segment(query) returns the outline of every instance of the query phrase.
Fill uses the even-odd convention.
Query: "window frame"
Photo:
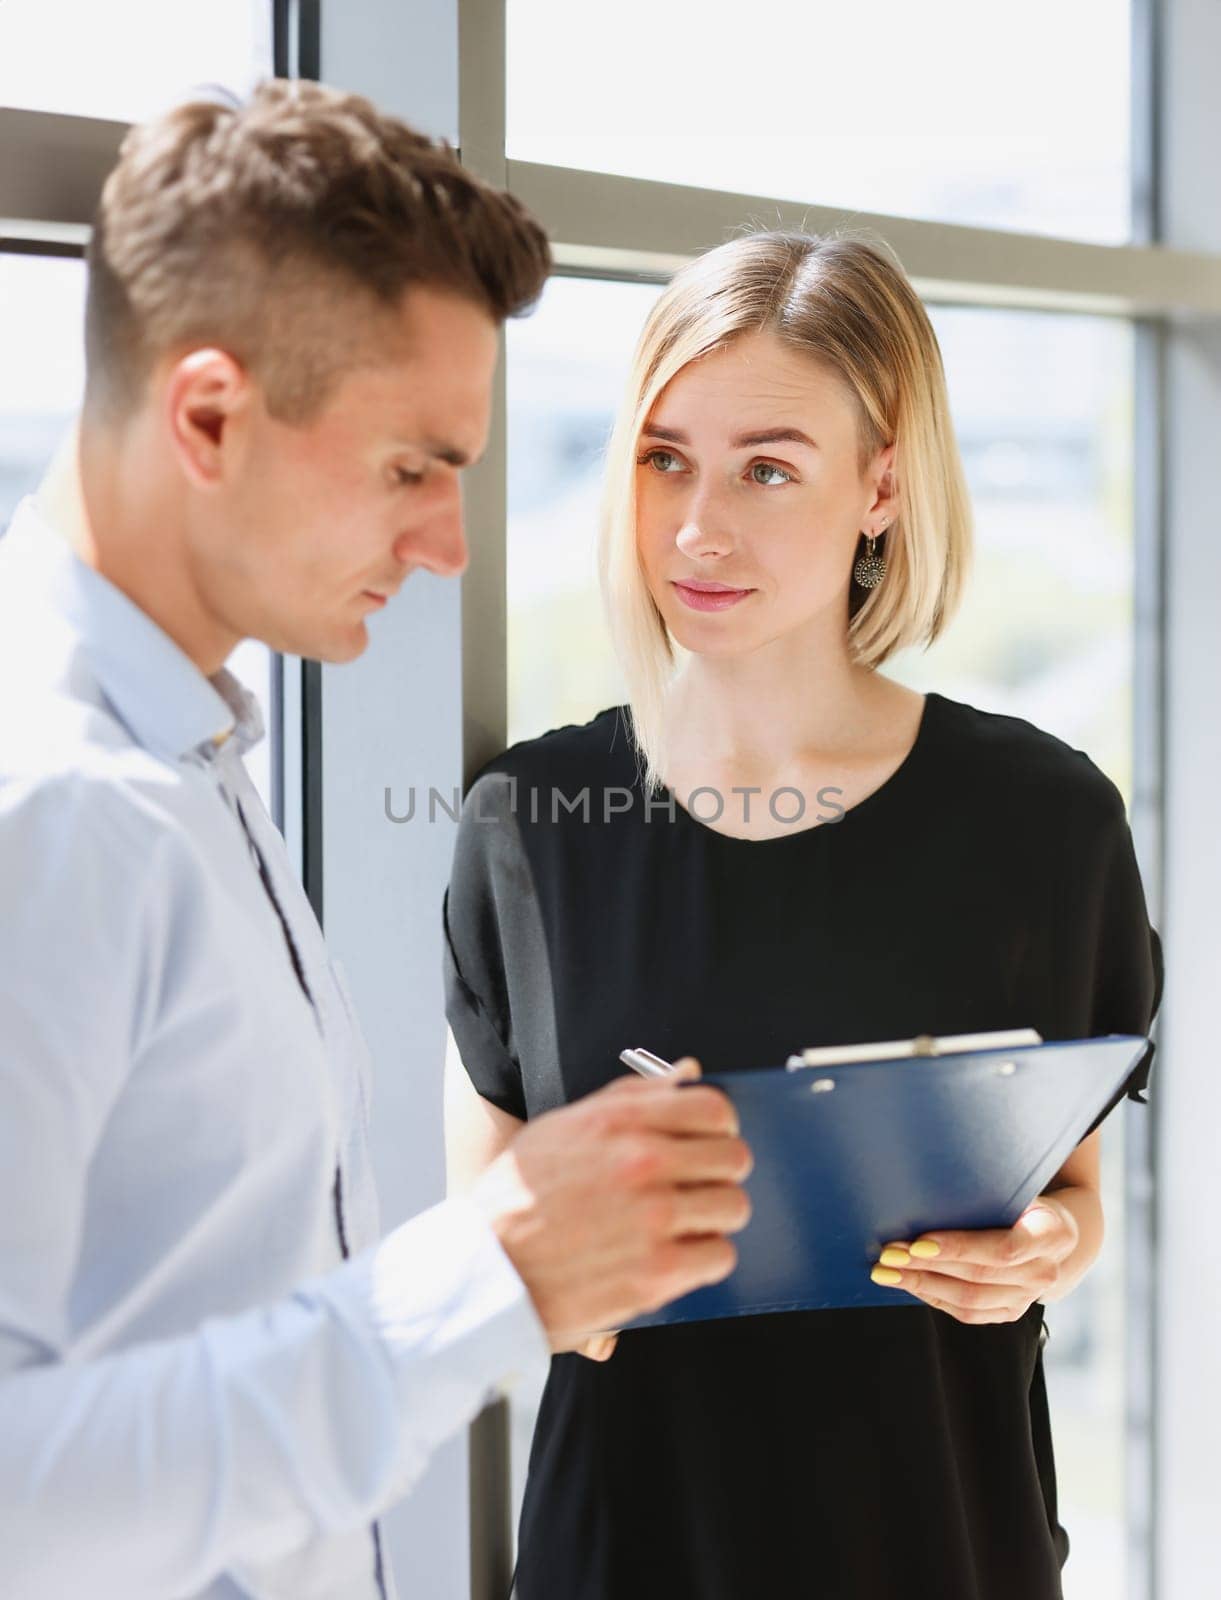
[[[1166,420],[1184,386],[1192,329],[1221,319],[1221,241],[1202,224],[1209,141],[1221,136],[1221,109],[1202,112],[1167,90],[1171,70],[1214,37],[1188,0],[1133,0],[1133,241],[1115,247],[871,213],[851,213],[852,222],[873,227],[894,245],[924,297],[935,303],[1088,312],[1131,319],[1136,329],[1136,592],[1133,823],[1152,918],[1173,943],[1165,909],[1187,899],[1167,881],[1164,819],[1171,776],[1185,777],[1184,757],[1168,748],[1167,725],[1184,725],[1208,700],[1169,693],[1166,619],[1179,584],[1166,559],[1171,535],[1186,547],[1191,515],[1187,453],[1171,449]],[[659,282],[692,253],[716,243],[751,214],[820,230],[847,221],[846,210],[515,161],[505,154],[506,0],[429,0],[430,42],[458,84],[453,127],[465,163],[493,183],[511,188],[541,217],[554,239],[557,270],[565,275]],[[1156,1382],[1165,1313],[1154,1299],[1161,1218],[1154,1198],[1167,1126],[1157,1095],[1146,1112],[1134,1112],[1126,1124],[1129,1600],[1151,1600],[1168,1558],[1161,1545],[1164,1445]],[[126,124],[57,113],[0,108],[0,145],[10,157],[0,170],[0,252],[80,257],[88,241],[88,223]],[[506,495],[505,372],[498,364],[488,455],[467,481],[468,519],[478,531],[478,556],[461,583],[462,766],[467,778],[504,745],[507,736]],[[276,659],[273,674],[273,781],[277,815],[322,917],[322,800],[329,764],[323,743],[324,697],[317,665]],[[507,1419],[503,1407],[486,1412],[471,1431],[471,1593],[479,1600],[506,1593],[510,1556]],[[364,21],[386,22],[392,0],[272,0],[275,71],[314,78],[323,72],[325,27],[341,31],[358,4]],[[1170,148],[1192,168],[1192,183],[1176,200],[1167,229],[1166,178]],[[385,69],[368,51],[335,79],[358,89]],[[1165,242],[1171,233],[1209,237],[1209,248],[1180,249]],[[1166,47],[1167,12],[1178,31],[1173,61]]]
[[[463,161],[484,178],[515,193],[548,228],[558,275],[662,284],[680,264],[731,235],[745,218],[765,216],[770,226],[826,231],[848,224],[877,231],[893,245],[921,297],[932,304],[1117,316],[1133,325],[1135,342],[1134,472],[1135,620],[1132,826],[1153,921],[1164,933],[1162,783],[1165,707],[1165,328],[1174,321],[1221,316],[1221,254],[1171,248],[1162,242],[1162,7],[1154,0],[1132,0],[1132,243],[1116,246],[847,209],[709,189],[509,159],[506,155],[506,0],[459,0],[459,145]],[[1157,1112],[1153,1116],[1124,1107],[1125,1323],[1127,1600],[1150,1600],[1157,1594],[1157,1411],[1153,1400],[1158,1325],[1151,1288],[1157,1249]],[[500,362],[487,469],[479,471],[469,513],[485,532],[478,565],[463,578],[464,723],[478,734],[463,749],[467,780],[508,742],[506,559],[507,517],[505,374]],[[510,1433],[507,1403],[500,1401],[477,1420],[470,1439],[472,1600],[497,1600],[507,1592],[512,1572]]]

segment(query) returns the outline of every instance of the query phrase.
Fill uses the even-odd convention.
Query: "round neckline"
[[[709,836],[730,848],[741,847],[756,849],[785,845],[819,834],[838,835],[852,819],[884,802],[909,782],[929,741],[934,702],[940,703],[943,697],[932,691],[927,691],[913,743],[898,766],[879,786],[854,805],[846,809],[837,822],[810,824],[765,838],[751,838],[725,833],[691,814],[668,785],[662,785],[660,791],[667,804],[672,801],[680,825]]]

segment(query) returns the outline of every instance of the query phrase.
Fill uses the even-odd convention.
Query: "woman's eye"
[[[419,485],[423,480],[424,474],[400,467],[394,467],[393,472],[395,482],[400,485]]]
[[[676,469],[681,470],[681,462],[678,457],[669,451],[660,449],[652,449],[637,459],[640,463],[652,466],[654,470],[662,474],[670,474]]]
[[[759,462],[752,465],[750,472],[753,481],[763,486],[770,486],[780,483],[793,481],[792,475],[774,463]]]

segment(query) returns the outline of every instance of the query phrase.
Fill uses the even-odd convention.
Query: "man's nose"
[[[421,566],[443,577],[458,576],[467,566],[469,553],[464,533],[461,483],[455,478],[436,490],[436,496],[420,523],[410,532],[401,536],[396,546],[396,554],[404,565]]]

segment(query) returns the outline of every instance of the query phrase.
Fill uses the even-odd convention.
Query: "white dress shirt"
[[[528,1295],[481,1215],[465,1200],[443,1203],[380,1240],[366,1141],[369,1079],[366,1047],[314,917],[240,758],[262,732],[257,706],[226,671],[209,681],[143,611],[80,560],[27,500],[0,545],[0,1593],[8,1600],[237,1600],[374,1600],[392,1593],[373,1519],[419,1478],[434,1447],[473,1417],[508,1375],[546,1360],[546,1339]],[[251,837],[270,878],[264,889]]]

